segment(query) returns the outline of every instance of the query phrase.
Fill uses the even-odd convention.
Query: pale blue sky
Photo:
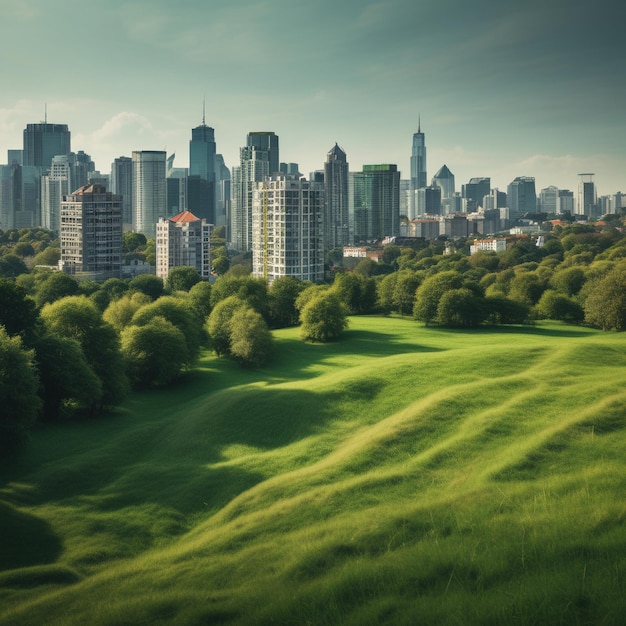
[[[299,162],[302,173],[321,168],[328,150],[337,142],[346,150],[352,171],[367,163],[396,163],[407,178],[412,137],[420,113],[428,151],[428,179],[445,163],[456,176],[457,189],[472,176],[492,176],[492,185],[503,189],[517,175],[536,176],[537,190],[551,184],[575,190],[580,172],[595,172],[599,193],[626,192],[626,59],[621,0],[535,0],[315,0],[216,1],[168,0],[0,0],[0,162],[6,162],[6,149],[21,147],[24,125],[42,120],[47,101],[48,121],[70,125],[73,149],[90,153],[101,171],[108,172],[112,158],[142,149],[163,149],[177,154],[176,166],[187,166],[190,129],[201,122],[203,98],[206,94],[206,123],[214,127],[218,149],[231,167],[248,131],[273,130],[280,135],[280,160]]]

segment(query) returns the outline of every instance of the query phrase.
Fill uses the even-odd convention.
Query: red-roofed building
[[[208,279],[211,273],[210,240],[212,225],[207,223],[205,219],[199,219],[189,211],[184,211],[172,217],[159,219],[156,228],[156,274],[165,281],[172,267],[189,266],[197,269],[203,279]]]

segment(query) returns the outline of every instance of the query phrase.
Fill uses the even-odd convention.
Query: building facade
[[[122,208],[124,229],[129,231],[132,227],[132,200],[133,178],[133,162],[131,157],[122,156],[115,159],[111,166],[111,192],[122,197]]]
[[[351,200],[351,219],[353,244],[365,243],[388,236],[398,236],[400,226],[399,195],[400,175],[395,164],[382,164],[380,165],[364,165],[362,171],[351,174],[352,187]]]
[[[28,124],[23,132],[23,165],[39,167],[46,171],[50,166],[53,157],[57,155],[65,155],[71,153],[71,134],[66,124],[52,124],[45,122],[40,123]]]
[[[576,205],[576,214],[593,218],[598,216],[597,207],[597,193],[595,183],[593,179],[594,175],[593,173],[584,173],[579,175],[580,178],[578,190],[578,201]]]
[[[490,194],[491,188],[491,184],[490,177],[474,177],[466,184],[462,185],[462,196],[466,201],[466,206],[465,210],[468,212],[475,212],[481,204],[483,197]]]
[[[524,177],[517,177],[508,185],[507,192],[507,196],[511,219],[519,217],[526,213],[534,213],[537,209],[537,199],[535,187],[535,177],[522,176]]]
[[[63,271],[72,274],[86,274],[92,279],[101,281],[110,278],[122,278],[122,208],[121,197],[106,191],[105,187],[95,184],[84,186],[63,198],[60,215],[60,246],[61,250],[60,267]]]
[[[325,199],[324,222],[324,238],[326,250],[346,246],[349,242],[349,165],[347,161],[346,154],[337,144],[327,153],[327,158],[324,167],[324,183]]]
[[[324,191],[322,185],[299,177],[281,174],[275,174],[264,181],[256,184],[253,192],[252,209],[252,246],[253,276],[266,279],[270,285],[277,277],[290,276],[316,283],[324,280]]]
[[[162,151],[135,151],[132,153],[133,171],[132,194],[133,192],[132,209],[133,214],[132,231],[143,233],[148,238],[155,238],[157,221],[161,218],[167,216],[166,162],[166,153]]]
[[[213,225],[197,217],[189,211],[184,211],[170,218],[160,218],[156,227],[156,275],[166,280],[170,270],[175,267],[187,266],[196,268],[203,279],[208,279],[211,274],[211,255],[210,238]]]

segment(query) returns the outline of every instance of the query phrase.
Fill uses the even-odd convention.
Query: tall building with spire
[[[324,214],[324,241],[326,250],[349,245],[349,165],[344,151],[335,143],[334,147],[328,152],[324,170],[325,207]]]
[[[51,124],[46,122],[27,124],[26,128],[23,132],[23,165],[40,167],[44,170],[48,169],[52,162],[53,156],[70,154],[71,148],[71,135],[67,124]]]
[[[427,185],[427,176],[426,155],[425,136],[421,129],[421,117],[418,117],[418,128],[417,132],[413,134],[412,149],[410,160],[410,180],[409,203],[408,209],[410,216],[414,216],[416,213],[420,212],[418,206],[418,189],[424,189]]]
[[[203,113],[202,124],[192,129],[192,135],[189,145],[188,210],[201,219],[205,219],[210,223],[215,223],[216,203],[216,145],[213,127],[206,126],[205,109],[203,104]]]

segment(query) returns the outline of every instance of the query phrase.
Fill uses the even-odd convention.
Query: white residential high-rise
[[[156,236],[156,225],[159,219],[167,216],[166,167],[166,153],[162,151],[133,151],[132,155],[133,165],[133,199],[132,204],[133,218],[132,227],[133,231],[143,233],[148,239]]]
[[[280,276],[290,276],[314,282],[322,282],[324,277],[324,249],[323,236],[324,194],[323,185],[294,176],[282,174],[276,174],[256,184],[253,191],[252,206],[252,245],[253,275],[258,278],[264,278],[270,283]]]
[[[182,266],[195,267],[203,278],[208,279],[211,273],[211,257],[210,238],[213,225],[207,223],[205,219],[200,219],[188,211],[184,211],[170,218],[160,218],[156,227],[156,274],[165,281],[171,268]]]

